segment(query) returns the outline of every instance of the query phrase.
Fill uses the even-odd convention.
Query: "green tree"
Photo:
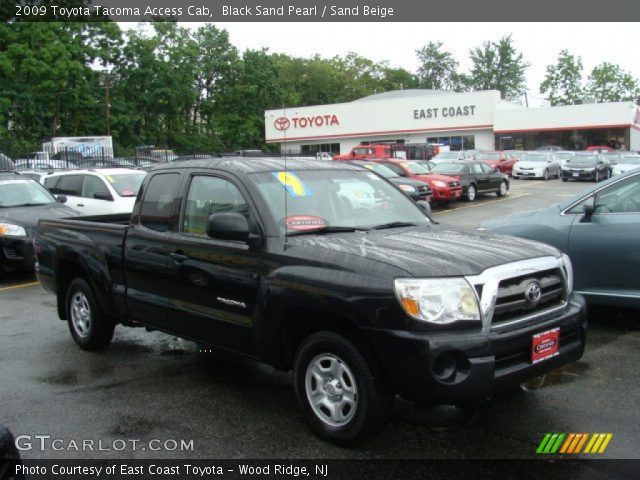
[[[474,90],[499,90],[504,99],[519,101],[526,86],[525,72],[529,65],[524,59],[522,53],[518,52],[513,45],[511,35],[502,37],[498,42],[486,42],[480,47],[476,47],[470,50],[470,58],[472,62],[472,67],[469,78],[469,87]]]
[[[419,86],[426,89],[443,90],[458,90],[460,87],[460,77],[457,71],[458,67],[458,63],[450,52],[442,50],[443,42],[430,42],[415,52],[420,63],[417,74]]]
[[[103,108],[99,101],[98,73],[91,67],[100,54],[100,42],[110,41],[117,44],[120,33],[117,24],[107,23],[88,24],[81,22],[42,22],[38,23],[16,22],[8,24],[0,24],[0,147],[16,155],[23,154],[27,151],[39,149],[39,144],[47,137],[65,135],[85,135],[103,132],[102,114]]]
[[[623,70],[619,65],[604,62],[594,67],[588,78],[586,89],[587,95],[593,97],[598,102],[636,101],[640,101],[640,90],[638,82],[631,74]]]
[[[546,98],[552,106],[559,105],[570,105],[582,98],[582,86],[581,88],[583,67],[581,58],[573,56],[565,49],[559,53],[558,58],[555,64],[546,66],[546,77],[540,85],[540,92],[547,94]]]

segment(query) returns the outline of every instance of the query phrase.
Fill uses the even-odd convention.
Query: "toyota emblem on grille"
[[[536,306],[540,302],[542,294],[541,285],[537,282],[531,282],[526,286],[524,294],[526,302],[531,306]]]

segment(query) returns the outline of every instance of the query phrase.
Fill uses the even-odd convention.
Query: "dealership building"
[[[640,150],[640,108],[633,102],[599,103],[551,107],[529,108],[502,100],[498,90],[461,93],[427,90],[399,90],[374,95],[347,103],[278,109],[265,111],[265,136],[267,143],[279,143],[283,152],[306,155],[318,152],[345,153],[358,144],[377,143],[434,143],[447,145],[453,150],[488,149],[517,149],[532,150],[540,146],[553,145],[572,150],[582,150],[591,145],[606,145],[627,150]]]

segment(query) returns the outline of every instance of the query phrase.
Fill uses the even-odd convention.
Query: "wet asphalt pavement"
[[[102,353],[88,353],[74,346],[65,323],[57,319],[54,296],[45,293],[30,276],[11,276],[0,281],[0,422],[9,426],[15,435],[30,435],[33,449],[21,452],[24,458],[397,458],[532,458],[545,432],[613,432],[613,438],[602,458],[640,458],[640,376],[637,369],[640,356],[640,319],[637,311],[591,309],[588,344],[584,357],[578,362],[476,406],[463,409],[445,406],[422,411],[398,399],[392,422],[380,436],[359,448],[343,449],[320,441],[307,429],[294,398],[291,375],[229,354],[200,352],[197,345],[156,332],[118,327],[111,347]],[[553,181],[515,181],[505,200],[489,195],[470,205],[460,201],[454,208],[437,210],[434,216],[439,222],[476,227],[484,219],[559,202],[590,185]],[[94,451],[66,450],[70,442],[94,441]],[[50,435],[63,450],[55,450],[47,439],[42,450],[35,435]],[[173,449],[175,441],[192,442],[193,448],[182,451]],[[170,452],[153,450],[168,441]],[[132,440],[137,440],[137,449],[132,451]]]

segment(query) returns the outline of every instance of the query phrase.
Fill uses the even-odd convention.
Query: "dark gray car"
[[[640,308],[640,169],[635,169],[623,175],[617,176],[597,185],[580,195],[565,203],[538,210],[520,213],[481,223],[481,228],[497,233],[514,235],[547,243],[567,253],[573,263],[575,290],[586,296],[589,303]]]

